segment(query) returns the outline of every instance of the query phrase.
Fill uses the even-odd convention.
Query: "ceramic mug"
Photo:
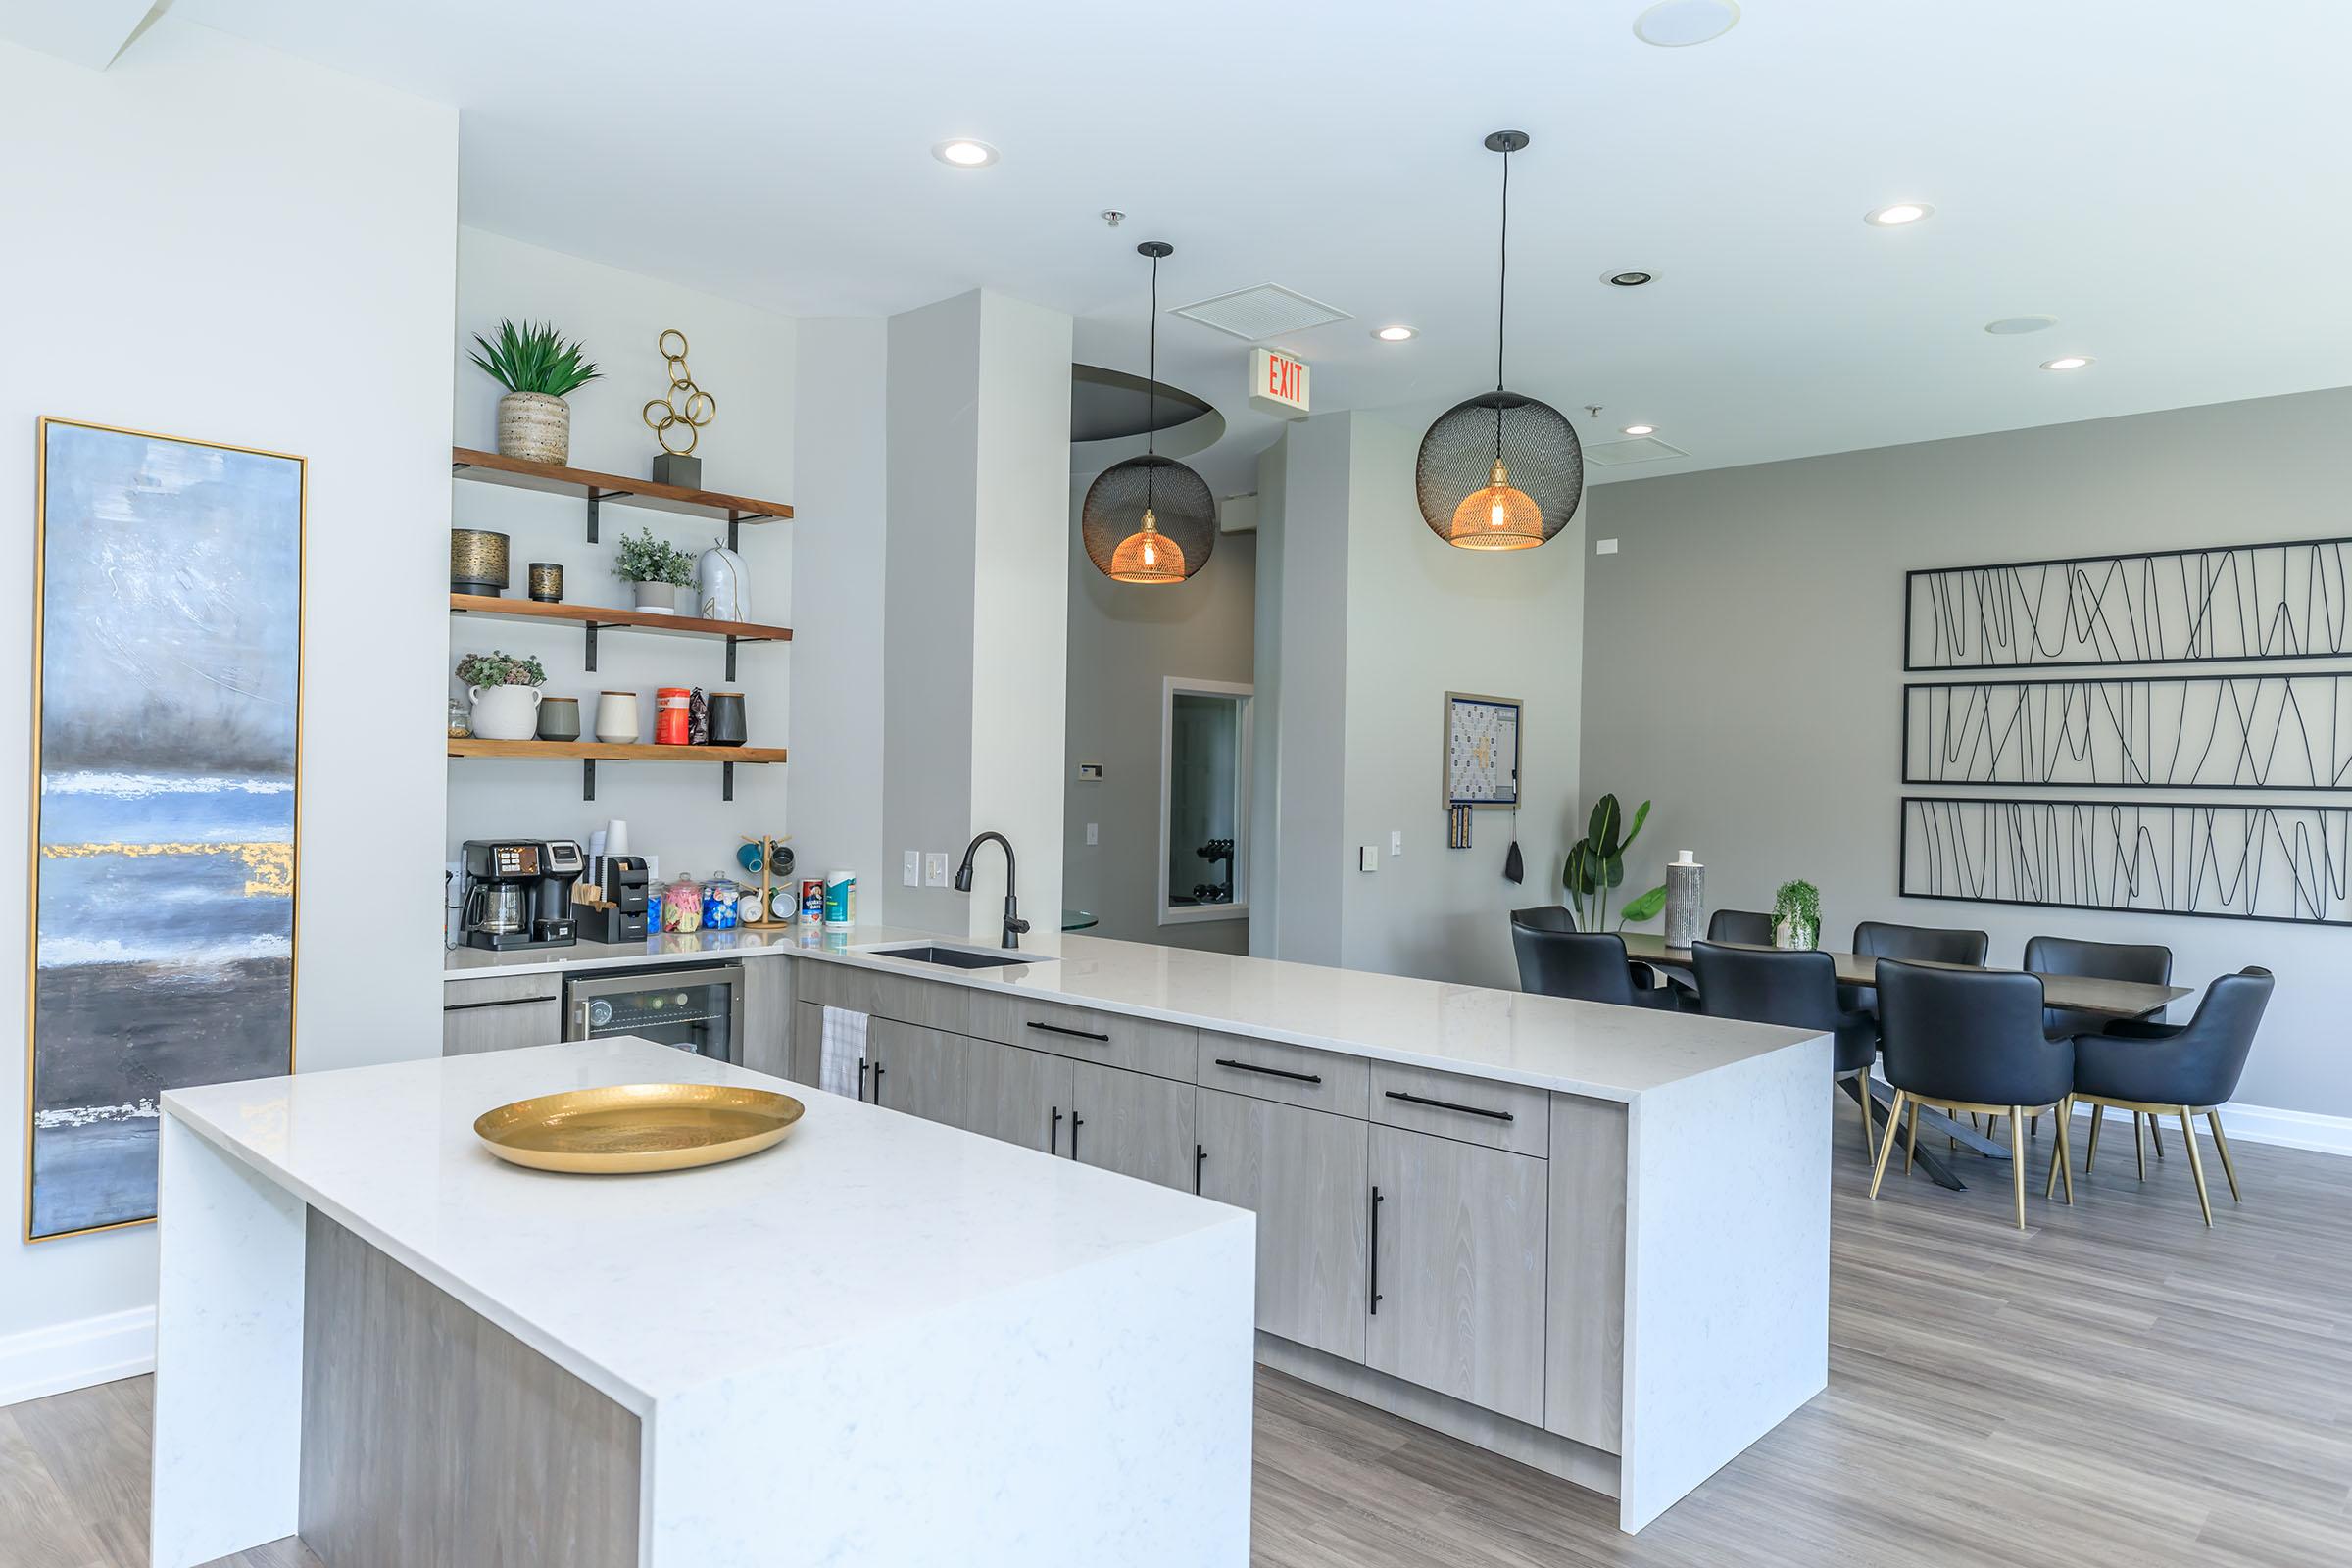
[[[570,742],[579,740],[581,730],[578,699],[571,697],[548,697],[542,699],[537,719],[537,737],[546,741]]]
[[[469,687],[471,699],[471,729],[476,738],[494,740],[526,740],[534,737],[541,693],[536,687],[516,685],[480,686]]]
[[[600,694],[596,711],[595,734],[598,741],[612,744],[636,743],[640,736],[637,693],[630,691],[608,691]],[[608,854],[623,853],[608,846]]]

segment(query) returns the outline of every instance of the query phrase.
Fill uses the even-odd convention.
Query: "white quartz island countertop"
[[[166,1097],[154,1561],[192,1563],[295,1532],[304,1359],[304,1209],[332,1222],[638,1417],[644,1426],[641,1562],[670,1564],[952,1560],[985,1538],[990,1561],[1242,1562],[1248,1526],[1253,1219],[1249,1213],[833,1096],[799,1091],[808,1112],[780,1146],[737,1163],[658,1175],[584,1178],[521,1170],[491,1157],[470,1129],[478,1113],[518,1098],[622,1082],[676,1081],[790,1085],[644,1041],[623,1038],[175,1091]],[[1069,1508],[1072,1488],[1104,1490],[1116,1508]],[[1054,1517],[1007,1523],[1051,1494]],[[1203,1548],[1169,1549],[1206,1524]]]
[[[935,942],[984,953],[988,945],[911,929],[862,926],[805,940],[799,933],[717,931],[651,938],[639,945],[580,944],[573,948],[500,954],[463,948],[450,953],[445,978],[784,956],[878,969],[935,983],[997,991],[1619,1102],[1811,1039],[1811,1032],[1378,973],[1056,933],[1025,937],[1018,962],[973,971],[891,957],[882,950]]]

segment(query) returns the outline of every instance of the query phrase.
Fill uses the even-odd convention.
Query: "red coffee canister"
[[[657,690],[655,737],[656,744],[683,746],[690,743],[689,718],[690,688],[664,687]]]

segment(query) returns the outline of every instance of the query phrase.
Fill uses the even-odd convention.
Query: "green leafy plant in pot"
[[[695,559],[666,541],[656,539],[647,528],[619,539],[613,574],[635,585],[635,602],[637,609],[675,613],[677,590],[694,582]]]
[[[1635,812],[1630,827],[1624,827],[1621,804],[1615,794],[1605,794],[1596,802],[1589,818],[1587,835],[1569,848],[1563,877],[1570,908],[1579,929],[1590,932],[1607,929],[1608,906],[1612,893],[1624,884],[1625,857],[1644,823],[1652,803],[1645,800]],[[1667,891],[1660,885],[1628,901],[1619,911],[1619,929],[1627,922],[1653,919],[1663,908]]]
[[[546,672],[537,658],[497,652],[466,654],[456,665],[457,678],[467,686],[471,702],[470,727],[473,737],[490,740],[526,740],[534,737]]]
[[[554,465],[568,463],[569,393],[602,374],[594,363],[585,361],[581,344],[564,339],[550,323],[517,323],[502,319],[497,342],[475,335],[480,352],[469,354],[473,363],[509,390],[499,403],[498,451],[502,456]]]
[[[1775,945],[1782,948],[1810,951],[1818,946],[1820,919],[1819,891],[1810,881],[1792,879],[1782,884],[1776,892],[1773,917]]]

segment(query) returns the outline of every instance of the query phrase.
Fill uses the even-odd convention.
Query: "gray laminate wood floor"
[[[1835,1200],[1830,1389],[1635,1540],[1614,1532],[1612,1506],[1562,1483],[1269,1373],[1259,1374],[1253,1558],[1257,1568],[1487,1568],[1889,1565],[2340,1565],[2352,1563],[2352,1160],[2244,1145],[2235,1151],[2250,1201],[2231,1207],[2210,1144],[2204,1150],[2219,1207],[2214,1231],[2200,1225],[2177,1128],[2143,1187],[2121,1137],[2110,1138],[2072,1210],[2039,1200],[2049,1138],[2034,1142],[2029,1233],[2011,1228],[2006,1170],[1958,1155],[1966,1194],[1895,1178],[1872,1205],[1851,1105],[1840,1098]],[[140,1378],[0,1410],[0,1568],[144,1568],[148,1381]],[[298,1568],[318,1560],[291,1542],[227,1560],[244,1568]]]

